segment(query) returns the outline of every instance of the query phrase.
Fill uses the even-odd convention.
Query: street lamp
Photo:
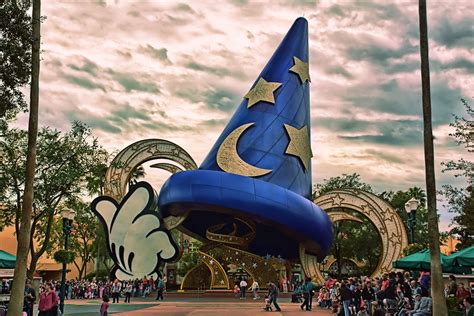
[[[64,246],[64,250],[67,251],[68,249],[68,238],[71,233],[72,223],[75,217],[75,211],[65,208],[61,210],[61,214],[63,221],[63,228]],[[65,289],[65,284],[67,264],[63,261],[62,266],[61,286],[60,297],[60,306],[61,314],[64,315],[64,311]]]
[[[415,241],[414,233],[416,224],[416,211],[419,205],[419,201],[413,197],[405,203],[405,209],[409,217],[408,218],[408,226],[410,233],[410,244],[414,243]]]

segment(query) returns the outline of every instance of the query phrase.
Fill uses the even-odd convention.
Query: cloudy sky
[[[121,149],[132,142],[147,138],[162,138],[175,142],[187,150],[199,164],[210,149],[232,114],[295,19],[302,15],[309,21],[313,165],[313,182],[317,183],[332,176],[356,172],[379,191],[403,189],[416,185],[424,187],[424,173],[418,33],[418,7],[416,1],[389,2],[385,1],[306,1],[302,0],[274,1],[127,1],[59,0],[43,1],[42,10],[47,19],[42,27],[41,97],[40,124],[68,131],[72,120],[81,120],[90,125],[102,144],[109,150]],[[428,8],[433,116],[438,187],[445,183],[463,184],[450,175],[441,173],[439,163],[466,154],[448,135],[453,113],[462,113],[461,97],[472,101],[474,63],[473,52],[473,2],[460,0],[453,3],[449,1],[429,1]],[[168,175],[155,170],[148,170],[148,179],[158,186]],[[16,123],[26,128],[27,117],[23,114]],[[442,218],[442,227],[446,228],[448,222],[446,213]]]

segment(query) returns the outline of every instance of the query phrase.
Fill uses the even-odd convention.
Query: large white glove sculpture
[[[163,227],[161,217],[156,206],[156,194],[150,184],[143,182],[138,182],[127,194],[119,204],[112,198],[105,196],[96,198],[92,203],[91,207],[101,221],[106,231],[109,252],[116,265],[115,277],[121,280],[128,280],[152,276],[156,279],[158,270],[162,261],[173,261],[179,256],[179,251],[168,230]]]

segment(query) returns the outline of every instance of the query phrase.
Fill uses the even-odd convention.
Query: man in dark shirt
[[[281,310],[277,302],[278,295],[279,291],[277,286],[272,282],[268,282],[267,284],[269,291],[268,296],[269,294],[270,300],[270,305],[273,303],[275,307],[276,311],[281,311]]]
[[[346,283],[344,282],[342,282],[340,289],[340,298],[343,304],[344,312],[344,316],[350,316],[350,312],[349,307],[353,297],[353,295],[352,291],[348,288]]]
[[[23,311],[27,312],[27,316],[33,316],[33,309],[36,298],[36,293],[34,289],[33,287],[32,289],[31,283],[28,279],[25,286],[24,299],[24,307]]]

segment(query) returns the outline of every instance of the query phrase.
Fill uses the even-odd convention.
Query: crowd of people
[[[322,286],[318,287],[309,279],[297,285],[292,296],[292,302],[302,303],[300,307],[304,310],[312,310],[313,300],[317,301],[318,307],[332,310],[333,315],[356,316],[383,315],[387,314],[402,316],[427,316],[432,314],[432,300],[430,296],[430,276],[428,272],[423,272],[417,280],[408,272],[391,272],[375,278],[349,278],[342,280],[328,278]],[[454,276],[450,276],[450,280],[446,290],[446,295],[448,302],[451,297],[455,304],[450,308],[465,312],[465,315],[474,316],[474,308],[472,308],[472,299],[470,290],[466,289],[462,283],[457,284]]]
[[[164,299],[163,294],[165,290],[166,277],[156,279],[150,278],[139,279],[122,282],[118,280],[103,282],[102,281],[72,280],[66,281],[65,286],[65,299],[102,299],[102,304],[100,308],[100,316],[106,316],[110,300],[112,297],[112,303],[120,303],[120,298],[124,298],[124,303],[130,303],[132,297],[146,297],[154,291],[158,292],[155,300]],[[38,304],[39,316],[56,316],[58,307],[61,288],[61,284],[59,281],[41,282],[39,288],[39,296],[29,282],[26,283],[24,297],[24,312],[29,316],[33,316],[33,308],[36,301]],[[5,283],[2,286],[2,291],[8,292]]]
[[[370,278],[366,277],[337,280],[330,277],[321,285],[314,284],[310,278],[284,286],[282,282],[277,283],[269,282],[267,286],[264,309],[271,311],[273,306],[276,310],[280,310],[277,300],[280,291],[285,292],[293,290],[292,297],[292,302],[299,303],[302,310],[309,311],[313,309],[313,301],[318,307],[331,310],[334,316],[369,316],[381,314],[388,312],[393,315],[404,316],[426,316],[431,315],[432,303],[430,296],[430,277],[429,272],[422,272],[418,278],[414,278],[409,272],[384,273],[381,277]],[[109,304],[120,303],[121,297],[125,303],[130,303],[133,297],[146,297],[156,290],[156,300],[164,299],[166,276],[156,279],[148,278],[125,281],[104,281],[70,280],[65,283],[65,299],[102,299],[102,304],[100,308],[100,316],[106,316]],[[38,295],[29,282],[25,285],[24,310],[28,316],[32,316],[34,303],[38,303],[39,316],[45,316],[56,315],[59,301],[61,286],[59,281],[41,282]],[[455,277],[451,275],[445,289],[445,293],[449,308],[463,311],[466,316],[474,316],[473,299],[471,295],[471,290],[462,283],[457,282]],[[245,299],[247,291],[251,292],[254,300],[258,299],[260,287],[256,279],[249,285],[244,277],[235,281],[234,294],[241,299]],[[8,293],[11,285],[3,279],[0,289],[0,293]]]

